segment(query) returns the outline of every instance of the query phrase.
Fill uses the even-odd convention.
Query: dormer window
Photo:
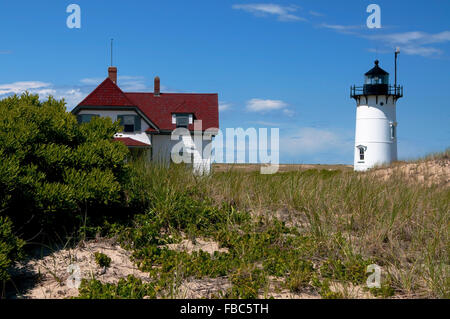
[[[131,133],[136,132],[141,130],[141,120],[139,116],[135,115],[118,115],[117,117],[118,121],[119,119],[120,125],[124,127],[123,132],[127,133]]]
[[[177,115],[176,120],[176,126],[179,127],[183,127],[187,128],[189,124],[189,116],[187,115]]]
[[[193,122],[193,115],[191,114],[172,114],[172,123],[177,125],[175,126],[177,127],[184,128],[188,128],[189,124],[192,124]]]

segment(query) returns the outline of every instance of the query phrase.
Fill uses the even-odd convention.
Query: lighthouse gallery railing
[[[398,98],[403,97],[403,86],[386,85],[382,85],[381,84],[379,88],[374,87],[379,85],[369,85],[365,86],[351,86],[350,91],[350,97],[353,98],[360,96],[369,95],[373,95],[377,94],[382,95],[392,95],[397,97]]]

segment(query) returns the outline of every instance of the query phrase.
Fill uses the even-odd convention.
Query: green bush
[[[144,283],[139,279],[131,275],[130,275],[125,279],[123,278],[119,280],[117,284],[103,283],[95,279],[89,280],[83,279],[79,289],[79,299],[143,299],[144,297],[149,298],[156,298],[156,291],[152,284]]]
[[[16,95],[0,100],[0,175],[0,209],[17,224],[24,224],[32,217],[32,222],[40,227],[47,225],[61,224],[61,218],[71,222],[67,224],[73,226],[74,217],[84,216],[88,211],[100,214],[112,208],[125,206],[126,198],[124,189],[129,177],[129,171],[125,160],[128,154],[126,146],[113,140],[113,136],[120,128],[118,123],[113,123],[107,118],[94,118],[90,123],[78,124],[75,116],[66,111],[64,100],[59,101],[50,97],[45,101],[40,101],[37,95],[25,93],[20,96]]]
[[[8,272],[8,268],[12,265],[14,261],[22,257],[22,248],[24,244],[24,241],[16,237],[13,232],[12,227],[12,222],[6,217],[0,216],[0,282],[5,281],[10,279],[10,276]]]
[[[98,252],[95,252],[94,257],[95,255],[95,260],[98,265],[98,266],[103,267],[109,267],[111,262],[111,258],[106,255],[106,254]]]

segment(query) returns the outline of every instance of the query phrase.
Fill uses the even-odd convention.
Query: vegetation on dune
[[[11,96],[0,101],[0,225],[2,229],[0,238],[1,280],[7,279],[5,267],[9,266],[12,260],[20,256],[18,251],[22,244],[15,236],[24,238],[51,241],[58,236],[64,235],[62,231],[70,232],[86,222],[88,212],[94,212],[99,215],[106,214],[110,215],[116,209],[123,210],[127,205],[125,190],[129,177],[129,170],[125,160],[128,155],[128,150],[123,144],[112,141],[112,137],[119,128],[118,124],[106,119],[95,118],[91,123],[79,125],[73,115],[66,112],[64,101],[58,101],[50,97],[47,101],[40,102],[38,96],[26,93],[21,96]],[[13,227],[17,234],[10,233]]]
[[[125,248],[132,251],[132,258],[139,268],[149,274],[148,283],[129,275],[115,284],[103,284],[95,278],[82,280],[79,298],[168,298],[176,296],[183,282],[192,278],[228,278],[232,287],[221,290],[215,298],[253,298],[267,296],[274,278],[282,284],[276,289],[286,289],[296,294],[312,289],[325,298],[352,297],[344,291],[336,291],[332,285],[365,287],[367,266],[374,263],[382,267],[382,287],[370,289],[372,296],[389,297],[395,294],[409,297],[450,298],[449,222],[450,188],[407,183],[401,176],[392,176],[387,182],[371,175],[345,171],[310,170],[264,175],[254,172],[225,171],[202,177],[194,176],[183,166],[173,165],[168,169],[141,160],[125,161],[128,155],[126,147],[111,140],[119,125],[106,119],[94,118],[91,123],[78,125],[74,116],[65,112],[64,102],[51,99],[40,103],[37,96],[25,94],[20,97],[14,96],[0,101],[0,261],[0,281],[9,280],[8,270],[22,254],[23,238],[36,237],[42,241],[61,236],[73,236],[79,240],[101,236],[114,237]],[[184,237],[194,242],[199,238],[210,238],[226,250],[210,254],[204,251],[187,252],[168,249],[166,245],[180,242]],[[111,261],[107,255],[97,254],[96,261],[102,267],[107,267]]]
[[[99,267],[103,267],[107,268],[109,267],[111,262],[111,258],[105,254],[104,253],[96,252],[95,251],[94,257],[95,255],[95,260],[97,264]]]
[[[159,290],[154,296],[171,297],[175,288],[188,278],[198,278],[228,276],[233,287],[217,297],[254,298],[266,292],[270,277],[283,278],[284,287],[296,293],[311,287],[327,298],[346,297],[344,293],[332,291],[329,284],[334,282],[365,286],[367,265],[375,263],[382,267],[382,287],[369,290],[374,296],[388,297],[394,294],[412,297],[449,297],[448,231],[449,227],[449,189],[408,184],[396,176],[387,182],[365,175],[349,172],[308,170],[267,176],[254,173],[233,172],[217,173],[207,177],[197,178],[181,167],[173,167],[168,170],[137,161],[133,165],[133,184],[137,188],[129,191],[146,202],[146,213],[135,215],[132,223],[127,225],[106,223],[95,229],[118,237],[124,246],[133,250],[134,259],[141,269],[149,272]],[[179,252],[160,246],[179,240],[183,234],[194,240],[199,237],[209,237],[228,249],[228,253]]]

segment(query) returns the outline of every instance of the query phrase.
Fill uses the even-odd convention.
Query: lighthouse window
[[[391,124],[390,128],[391,130],[391,139],[395,139],[396,137],[396,128],[395,124]]]
[[[365,157],[365,151],[363,147],[359,148],[359,156],[361,161],[364,161]]]

